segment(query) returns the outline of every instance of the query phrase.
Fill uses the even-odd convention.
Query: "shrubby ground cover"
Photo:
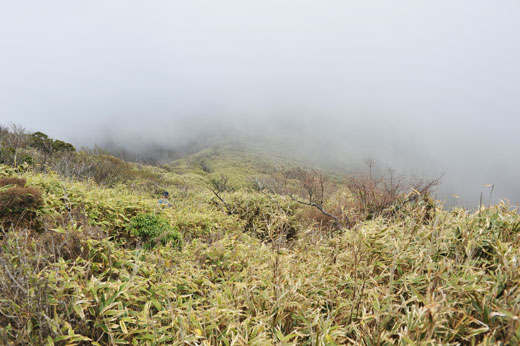
[[[24,187],[40,194],[42,203],[27,205],[24,212],[2,219],[3,226],[0,235],[0,343],[8,345],[271,345],[516,344],[520,343],[520,218],[517,211],[503,203],[473,211],[446,208],[426,196],[387,203],[387,191],[370,182],[356,185],[363,199],[357,198],[347,184],[335,183],[327,196],[318,194],[321,208],[339,215],[350,209],[349,217],[338,218],[339,227],[315,207],[302,203],[306,194],[294,189],[285,193],[273,193],[254,182],[267,182],[268,169],[254,161],[243,163],[245,155],[219,151],[217,157],[206,153],[163,168],[129,164],[126,178],[121,180],[110,175],[110,183],[34,169],[27,164],[16,167],[1,166],[0,178],[23,179]],[[232,210],[225,210],[209,189],[211,179],[227,173],[235,160],[241,162],[230,180],[232,186],[220,195]],[[171,191],[173,208],[158,209],[156,191],[164,186]],[[145,236],[131,226],[132,220],[159,226]],[[158,229],[178,232],[184,240],[181,247],[175,239],[161,238]],[[283,171],[285,188],[297,188],[298,179]],[[7,183],[1,194],[16,186]]]

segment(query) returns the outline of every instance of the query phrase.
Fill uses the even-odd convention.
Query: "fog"
[[[494,199],[507,198],[517,205],[520,201],[520,160],[518,156],[520,119],[520,2],[515,0],[491,1],[432,1],[410,0],[392,1],[306,0],[219,1],[131,0],[48,1],[0,0],[0,124],[15,123],[79,145],[112,144],[132,150],[147,148],[173,148],[209,138],[240,138],[252,141],[264,141],[303,158],[336,168],[358,169],[369,155],[383,168],[390,166],[408,174],[435,176],[445,173],[439,196],[452,204],[477,205],[481,191],[488,192],[484,184],[495,184]],[[451,195],[461,195],[460,203]]]

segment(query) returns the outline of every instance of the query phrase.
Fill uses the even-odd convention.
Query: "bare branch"
[[[326,211],[321,204],[317,204],[317,203],[303,201],[296,198],[292,195],[288,195],[292,200],[300,204],[309,206],[313,207],[317,209],[323,214],[333,219],[336,227],[341,228],[340,222],[338,217]],[[347,219],[347,224],[348,222],[348,217]]]
[[[325,174],[318,170],[309,170],[296,167],[298,168],[292,168],[273,174],[270,184],[262,184],[257,179],[257,184],[260,189],[265,189],[272,193],[287,196],[297,203],[312,207],[319,211],[324,215],[332,219],[335,227],[339,229],[342,229],[340,218],[325,209],[324,205],[327,199],[327,195],[332,191],[331,182]],[[350,224],[350,220],[346,216],[346,224]]]
[[[224,175],[221,175],[220,179],[210,179],[210,186],[208,186],[208,188],[222,204],[226,210],[229,215],[233,214],[234,210],[228,205],[224,199],[221,194],[224,192],[231,190],[231,189],[228,184],[229,177]]]

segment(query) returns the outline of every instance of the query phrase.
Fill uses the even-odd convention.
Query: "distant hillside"
[[[216,144],[194,154],[186,156],[171,163],[166,165],[173,172],[179,174],[193,173],[212,178],[217,178],[224,175],[229,177],[231,185],[236,188],[252,187],[255,178],[264,177],[277,169],[285,168],[296,165],[296,161],[280,157],[277,157],[256,146],[239,143]]]

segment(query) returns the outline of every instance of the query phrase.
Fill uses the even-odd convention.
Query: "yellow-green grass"
[[[226,197],[241,207],[237,215],[227,215],[215,206],[207,189],[190,179],[194,191],[183,195],[174,184],[166,186],[176,192],[172,208],[157,209],[155,196],[138,191],[124,183],[108,189],[94,183],[65,180],[56,175],[17,171],[3,166],[0,175],[23,176],[29,184],[43,191],[44,206],[37,211],[38,229],[17,228],[3,229],[0,254],[0,343],[11,345],[117,345],[329,345],[358,344],[372,345],[415,344],[519,344],[520,337],[520,216],[505,204],[487,207],[473,214],[462,209],[446,210],[438,203],[432,212],[429,205],[419,203],[406,206],[398,215],[358,223],[353,229],[330,233],[291,219],[291,224],[298,228],[298,237],[288,241],[276,231],[292,217],[290,205],[279,206],[283,199],[275,201],[244,189]],[[146,251],[124,228],[133,215],[154,211],[166,217],[188,240],[180,251],[168,246],[159,246]],[[188,171],[160,173],[178,179],[187,174],[205,175]],[[73,246],[69,239],[77,240],[80,248],[75,258],[67,248]],[[247,225],[253,222],[261,232],[251,232]],[[230,167],[215,165],[217,173]]]

